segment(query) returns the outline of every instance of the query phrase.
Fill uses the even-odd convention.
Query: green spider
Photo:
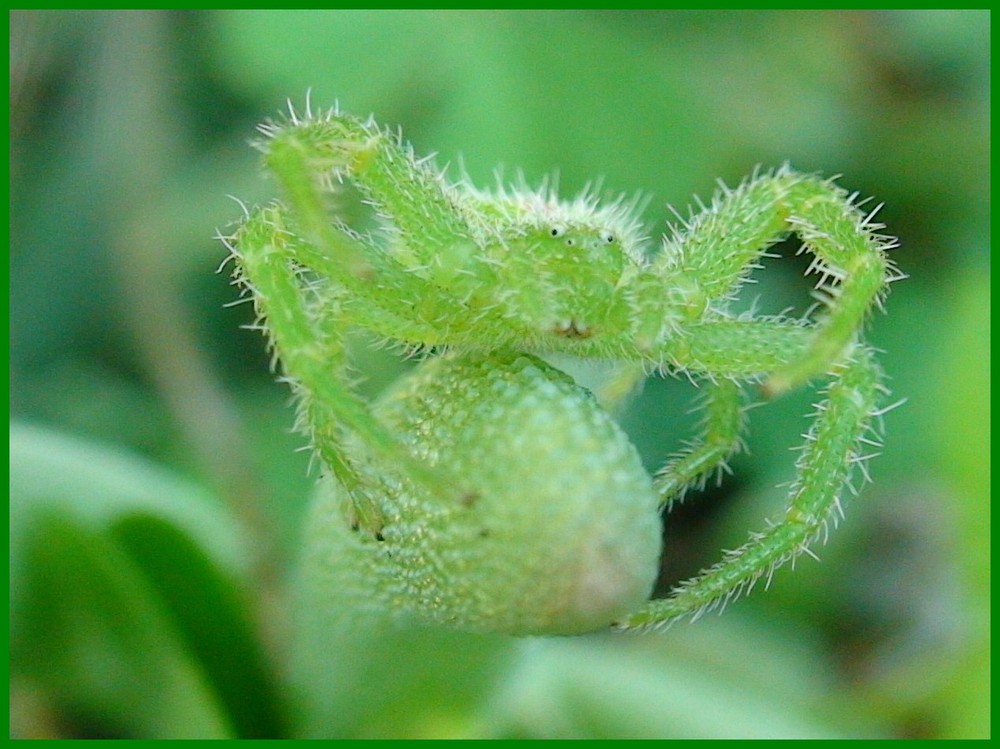
[[[322,552],[372,607],[466,630],[516,634],[572,634],[607,628],[646,628],[719,606],[803,551],[837,522],[855,468],[866,479],[864,445],[877,443],[882,387],[873,352],[860,338],[866,316],[898,276],[885,253],[896,243],[833,182],[782,168],[722,190],[651,253],[641,232],[634,200],[601,204],[591,192],[562,202],[551,188],[501,187],[486,193],[461,180],[454,184],[389,130],[338,112],[298,114],[289,106],[290,116],[261,126],[264,161],[281,186],[285,202],[253,209],[227,242],[237,263],[237,279],[250,293],[300,407],[299,422],[328,475],[312,521],[324,537]],[[649,601],[661,551],[661,510],[719,470],[740,446],[747,388],[772,398],[821,376],[827,383],[802,450],[784,516],[662,599]],[[704,434],[651,478],[642,468],[634,448],[596,397],[542,358],[555,355],[614,363],[618,373],[609,391],[623,393],[648,373],[683,374],[700,384],[705,400]],[[813,255],[821,312],[803,319],[730,313],[735,295],[767,248],[793,231]],[[353,392],[345,333],[356,326],[427,357],[373,405]],[[356,231],[336,215],[338,191],[348,180],[372,208],[378,224],[369,232]]]

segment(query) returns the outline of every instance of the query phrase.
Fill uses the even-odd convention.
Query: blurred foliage
[[[11,735],[15,736],[278,736],[303,735],[984,737],[989,735],[989,11],[308,11],[199,12],[11,11],[10,19]],[[246,143],[257,122],[310,92],[312,100],[402,125],[420,154],[434,151],[484,184],[498,165],[536,181],[556,169],[565,194],[600,176],[608,191],[644,191],[653,233],[694,194],[709,195],[716,177],[732,183],[761,163],[841,175],[841,184],[885,203],[879,217],[902,241],[893,257],[906,273],[869,331],[903,407],[886,414],[885,453],[871,464],[874,478],[820,554],[730,607],[724,616],[648,636],[482,642],[412,631],[315,640],[291,628],[289,583],[312,481],[283,388],[273,383],[262,340],[239,327],[252,319],[217,268],[226,253],[212,235],[240,215],[229,194],[252,202],[273,195]],[[778,506],[811,394],[805,392],[753,412],[751,453],[735,461],[735,476],[668,518],[664,584],[710,561]],[[685,382],[652,381],[622,419],[651,468],[687,434],[693,391]],[[804,308],[808,299],[801,260],[785,251],[754,287],[764,309]],[[345,675],[343,654],[358,672],[356,704],[333,716],[316,707]],[[359,346],[368,394],[390,381],[399,364]],[[290,677],[288,664],[314,655],[317,667]]]

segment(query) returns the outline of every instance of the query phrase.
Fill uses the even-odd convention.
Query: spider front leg
[[[287,194],[302,215],[305,228],[315,239],[332,231],[315,175],[322,175],[326,191],[332,191],[334,181],[347,179],[353,182],[387,229],[383,262],[394,261],[395,266],[442,288],[451,288],[480,253],[474,226],[479,212],[462,210],[472,205],[450,186],[428,159],[418,159],[397,133],[388,131],[371,120],[365,121],[333,110],[314,116],[308,112],[303,118],[292,110],[287,121],[265,125],[259,129],[268,137],[258,145],[265,154],[265,160],[283,184]],[[348,253],[345,259],[356,272],[365,273],[369,255]]]
[[[770,576],[776,568],[807,550],[809,544],[826,533],[830,523],[836,524],[841,514],[840,500],[843,489],[851,486],[851,475],[856,467],[865,472],[862,444],[873,441],[865,437],[877,412],[877,400],[881,391],[879,371],[868,348],[856,344],[833,369],[833,378],[817,411],[797,466],[798,475],[782,520],[769,526],[765,531],[752,534],[743,546],[726,554],[722,561],[675,588],[667,598],[649,602],[638,611],[618,623],[619,628],[644,628],[671,621],[685,615],[695,615],[719,605],[751,587],[763,575]],[[728,412],[730,426],[736,413],[731,407]],[[696,449],[691,455],[694,463],[699,453]],[[732,347],[739,349],[739,340],[733,340]]]
[[[511,326],[492,295],[498,281],[491,252],[504,245],[496,235],[496,219],[488,219],[460,186],[451,185],[426,159],[417,159],[398,134],[334,110],[319,115],[290,113],[288,120],[260,127],[266,138],[257,144],[284,190],[297,230],[304,240],[299,255],[306,265],[332,278],[357,300],[374,299],[373,307],[393,314],[385,325],[372,325],[379,334],[418,347],[445,345],[481,348],[485,339],[495,348],[512,340]],[[339,180],[352,182],[373,212],[380,227],[371,236],[358,234],[331,215],[327,206]]]
[[[880,303],[888,283],[900,277],[884,253],[895,245],[895,240],[875,233],[881,226],[872,222],[873,213],[861,214],[850,195],[831,182],[785,169],[750,180],[734,189],[724,188],[703,212],[693,217],[666,245],[651,269],[653,278],[659,277],[665,286],[687,289],[686,320],[693,323],[702,314],[726,313],[726,307],[766,249],[793,231],[816,257],[810,269],[822,274],[816,293],[827,308],[823,317],[812,325],[811,339],[800,357],[769,373],[762,386],[766,394],[775,395],[790,390],[827,371],[854,339],[872,305]]]
[[[281,209],[274,206],[250,212],[237,233],[227,240],[237,264],[237,280],[252,292],[257,310],[271,336],[276,361],[281,361],[284,375],[299,396],[300,424],[306,427],[317,455],[351,494],[356,521],[374,534],[380,530],[381,518],[375,503],[367,495],[345,448],[346,434],[351,434],[376,455],[402,466],[418,484],[447,496],[455,490],[442,486],[440,478],[409,453],[372,415],[366,403],[347,384],[347,357],[342,334],[348,319],[338,308],[341,302],[328,278],[311,278],[302,258],[318,262],[322,271],[350,274],[328,260],[319,262],[318,253],[291,230]],[[383,309],[373,298],[361,297],[368,321],[396,321],[392,311]],[[351,240],[345,236],[338,244],[349,248]]]
[[[764,394],[774,396],[827,372],[832,379],[807,439],[784,518],[724,557],[720,563],[676,588],[667,599],[652,602],[620,624],[623,628],[648,626],[719,605],[802,552],[839,517],[841,492],[849,483],[854,465],[864,466],[860,450],[880,393],[879,371],[870,352],[858,339],[868,308],[879,303],[888,283],[898,277],[885,254],[895,240],[873,233],[878,227],[852,204],[855,199],[829,182],[783,170],[751,180],[732,190],[726,189],[665,246],[663,254],[634,283],[635,337],[641,349],[652,335],[663,343],[651,347],[656,358],[692,374],[754,382],[763,379]],[[811,269],[824,275],[817,291],[827,310],[820,321],[731,318],[726,308],[766,248],[793,230],[816,257]],[[710,394],[706,437],[660,472],[656,482],[664,503],[720,465],[739,444],[740,408],[735,384]],[[654,293],[659,280],[666,301],[657,304]]]

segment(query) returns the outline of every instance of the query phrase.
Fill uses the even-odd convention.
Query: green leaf
[[[11,618],[11,681],[42,689],[56,718],[60,735],[171,738],[187,737],[222,738],[233,734],[196,661],[181,647],[171,623],[149,589],[140,571],[107,534],[68,514],[38,512],[17,551],[23,572],[10,582],[17,599]],[[38,729],[35,725],[18,725],[17,716],[12,716],[14,735],[32,736]]]
[[[149,737],[277,736],[284,732],[275,683],[265,664],[250,619],[245,590],[248,560],[238,526],[210,494],[168,472],[120,450],[98,446],[42,428],[11,423],[11,682],[42,693],[56,717],[59,734]],[[30,736],[38,727],[13,718],[15,730]]]
[[[694,625],[681,624],[665,632],[634,637],[619,634],[523,641],[520,661],[491,703],[491,726],[503,735],[537,738],[824,738],[880,735],[876,725],[843,711],[845,693],[835,687],[835,676],[805,632],[728,613],[724,618],[707,617]]]

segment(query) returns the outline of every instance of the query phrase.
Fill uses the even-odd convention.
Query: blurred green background
[[[381,735],[558,736],[822,736],[983,737],[989,735],[989,11],[720,12],[438,11],[127,12],[12,11],[10,73],[11,735],[28,737]],[[677,208],[764,165],[841,175],[840,184],[886,203],[879,216],[902,243],[892,256],[906,274],[869,327],[896,398],[908,401],[885,417],[887,445],[870,467],[874,479],[819,553],[716,616],[647,636],[488,643],[437,641],[445,656],[387,641],[367,644],[383,655],[342,714],[329,716],[314,707],[352,642],[307,643],[292,630],[288,589],[312,483],[284,387],[275,384],[248,306],[225,307],[235,297],[215,234],[241,215],[230,194],[251,203],[275,195],[247,144],[257,123],[311,90],[311,101],[401,125],[419,154],[433,152],[488,185],[498,164],[535,182],[556,169],[565,195],[600,176],[607,191],[650,195],[646,216],[655,237]],[[708,563],[778,509],[812,394],[802,392],[752,414],[751,452],[735,461],[735,476],[682,507],[668,522],[664,585]],[[686,382],[652,381],[622,420],[651,468],[688,436],[693,389]],[[755,287],[764,310],[806,307],[805,261],[786,250]],[[360,349],[370,394],[394,376],[398,364]],[[330,666],[293,680],[288,667],[305,649]]]

